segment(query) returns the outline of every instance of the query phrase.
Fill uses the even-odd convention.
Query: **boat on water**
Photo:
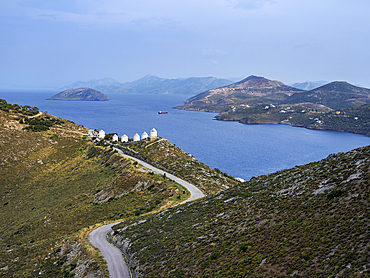
[[[158,111],[158,114],[168,114],[168,112],[166,111]]]

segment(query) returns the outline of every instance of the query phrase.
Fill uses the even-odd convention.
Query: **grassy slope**
[[[240,184],[235,178],[221,172],[217,169],[212,169],[203,163],[196,160],[196,158],[186,153],[182,150],[165,139],[158,139],[153,142],[147,142],[141,141],[134,144],[123,145],[136,152],[144,159],[148,161],[152,164],[169,171],[195,185],[205,193],[208,194],[216,193],[220,191]]]
[[[194,202],[169,209],[164,212],[148,217],[144,223],[121,230],[125,226],[137,220],[127,221],[115,227],[114,237],[118,242],[123,238],[131,244],[129,250],[138,263],[136,270],[143,277],[346,277],[368,277],[367,271],[370,267],[369,199],[370,159],[370,146],[345,153],[330,156],[324,160],[252,179],[244,184]]]
[[[2,156],[0,167],[0,276],[20,277],[36,275],[43,277],[70,275],[79,268],[81,274],[94,273],[100,277],[105,271],[92,259],[96,254],[82,245],[81,235],[86,239],[87,232],[86,228],[100,222],[116,220],[142,214],[179,201],[187,196],[179,186],[151,173],[142,172],[136,163],[122,157],[108,148],[97,146],[81,135],[88,133],[86,128],[67,122],[61,126],[55,126],[48,131],[36,132],[21,130],[27,125],[20,125],[15,119],[19,114],[5,112],[0,110],[0,151]],[[85,269],[81,270],[81,265],[85,265]]]

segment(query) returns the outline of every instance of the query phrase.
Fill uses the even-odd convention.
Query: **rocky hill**
[[[204,92],[187,100],[184,105],[175,107],[179,109],[221,112],[215,117],[217,120],[232,121],[248,124],[287,124],[314,129],[342,131],[370,135],[370,130],[369,126],[370,118],[366,104],[370,104],[370,89],[355,86],[346,82],[338,81],[330,83],[309,91],[298,90],[277,81],[273,81],[260,77],[251,76],[243,80],[228,86]]]
[[[75,89],[68,89],[61,92],[47,99],[50,100],[64,100],[83,101],[108,101],[109,99],[107,96],[100,92],[90,88],[79,88]]]
[[[241,81],[227,86],[206,91],[187,100],[184,105],[175,107],[179,109],[191,110],[208,111],[219,112],[227,110],[230,106],[247,105],[255,105],[265,103],[279,103],[287,99],[291,95],[295,93],[303,92],[302,90],[288,86],[279,81],[273,81],[263,77],[249,76]]]
[[[133,217],[171,206],[187,198],[188,194],[183,188],[159,175],[145,171],[137,163],[118,154],[109,147],[92,141],[87,135],[88,130],[80,125],[40,112],[38,108],[8,103],[4,100],[0,100],[0,255],[0,277],[106,277],[107,270],[98,252],[90,246],[87,239],[89,232],[101,223]]]
[[[349,83],[341,81],[335,81],[312,90],[298,94],[294,94],[285,100],[284,103],[289,104],[306,103],[310,103],[321,104],[326,106],[331,109],[337,109],[346,108],[357,107],[361,105],[370,103],[370,89],[355,86]]]
[[[155,142],[141,141],[134,143],[124,144],[126,143],[119,143],[115,146],[119,148],[125,153],[136,157],[173,174],[195,185],[206,194],[213,194],[226,189],[239,185],[241,183],[233,177],[221,172],[219,169],[212,169],[203,163],[198,161],[195,157],[185,152],[164,138],[158,138]]]
[[[158,214],[131,220],[114,227],[110,237],[128,257],[130,266],[137,277],[368,277],[370,269],[369,185],[370,175],[370,147],[364,147],[349,152],[332,155],[320,161],[252,179],[241,186],[231,188],[216,195],[210,195],[201,200],[171,208]]]
[[[97,80],[93,80],[85,82],[80,81],[63,88],[66,89],[80,87],[90,87],[105,93],[139,93],[162,94],[178,94],[195,95],[204,91],[224,86],[233,83],[232,81],[213,77],[196,77],[172,79],[166,79],[151,75],[148,75],[140,79],[131,82],[121,83],[111,78],[106,78]]]
[[[153,142],[142,142],[122,146],[154,163],[177,173],[197,184],[206,192],[218,192],[201,200],[169,208],[187,196],[181,187],[163,177],[147,171],[135,162],[119,155],[103,142],[94,142],[86,136],[87,128],[41,112],[38,108],[13,104],[0,100],[0,268],[0,277],[107,277],[107,270],[99,253],[88,244],[87,237],[96,224],[123,219],[127,220],[110,234],[111,239],[127,254],[134,273],[140,277],[368,277],[370,267],[369,212],[370,147],[360,148],[346,153],[334,154],[323,160],[264,176],[256,177],[242,184],[216,169],[210,169],[163,138]],[[332,117],[346,121],[347,117],[361,119],[360,109],[334,111]]]

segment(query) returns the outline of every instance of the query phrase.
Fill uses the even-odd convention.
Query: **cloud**
[[[101,24],[105,25],[114,24],[129,24],[139,19],[144,20],[145,16],[141,15],[125,13],[120,11],[114,12],[97,12],[81,13],[77,13],[65,11],[48,10],[40,9],[33,9],[28,11],[27,15],[31,18],[36,19],[50,20],[60,22],[68,22],[85,25],[97,25]]]
[[[95,27],[99,28],[112,25],[123,25],[136,26],[148,28],[155,28],[159,26],[167,24],[171,20],[166,12],[153,4],[147,4],[149,0],[142,0],[146,3],[138,3],[131,1],[105,0],[107,1],[94,0],[90,1],[86,0],[67,0],[59,2],[40,0],[29,1],[21,0],[13,0],[15,1],[7,5],[0,3],[0,15],[13,16],[24,16],[34,20],[40,20],[53,21],[63,23],[72,23],[85,26]],[[2,8],[7,11],[2,12]]]
[[[216,49],[205,49],[207,50],[203,50],[202,53],[205,56],[220,56],[227,55],[228,53],[222,50]]]
[[[277,1],[273,0],[225,0],[227,1],[231,3],[231,4],[234,8],[238,8],[246,10],[255,10],[261,8],[267,4],[271,4],[270,5],[277,3]]]

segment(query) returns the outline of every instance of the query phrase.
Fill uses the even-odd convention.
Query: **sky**
[[[148,74],[166,78],[206,77],[211,76],[222,78],[243,78],[253,74],[289,84],[306,81],[344,81],[370,88],[370,0],[163,0],[0,0],[0,89],[17,88],[59,88],[77,81],[84,81],[109,77],[121,82],[133,81]]]

